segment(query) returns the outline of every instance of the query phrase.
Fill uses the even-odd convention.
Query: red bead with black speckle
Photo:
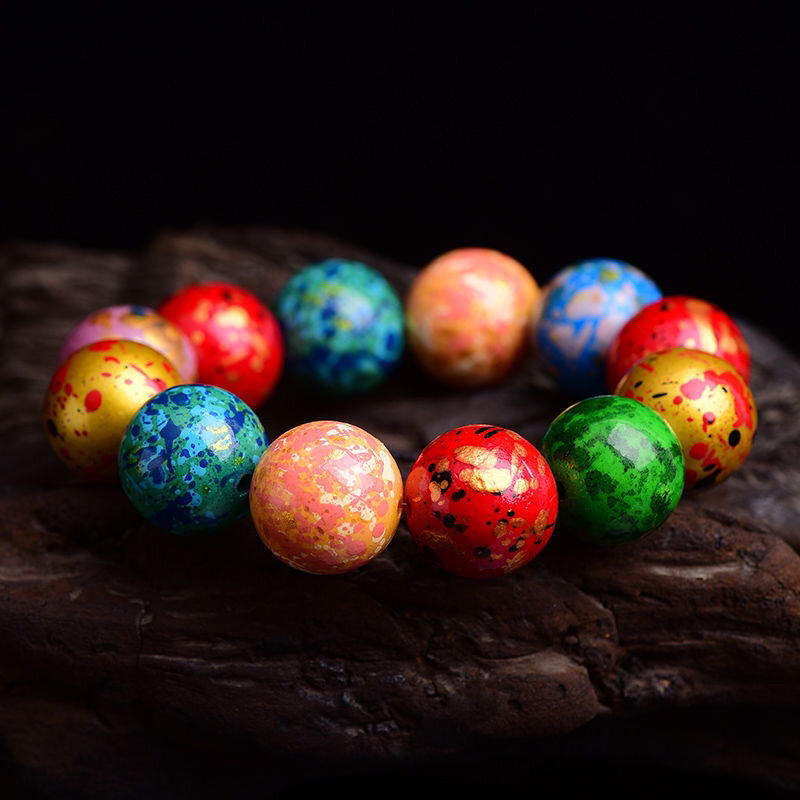
[[[423,450],[410,471],[405,485],[406,501],[405,520],[414,540],[446,570],[465,577],[486,578],[502,575],[517,569],[535,557],[549,540],[556,518],[558,506],[557,488],[549,466],[539,451],[523,437],[508,429],[489,425],[469,425],[450,430],[435,439]]]
[[[198,362],[198,382],[218,386],[235,394],[253,408],[257,407],[269,394],[278,380],[283,362],[283,341],[279,326],[271,311],[252,293],[231,283],[217,282],[187,286],[165,301],[158,310],[161,315],[177,325],[189,338],[196,351]]]
[[[668,296],[652,303],[642,309],[623,326],[608,351],[606,363],[607,386],[613,393],[626,372],[643,357],[674,347],[681,347],[709,353],[729,362],[749,384],[750,374],[750,350],[741,332],[731,317],[718,307],[701,299],[687,296]]]

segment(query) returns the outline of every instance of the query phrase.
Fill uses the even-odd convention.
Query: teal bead
[[[550,466],[559,488],[559,514],[557,526],[584,540],[605,544],[635,540],[659,526],[677,506],[684,488],[684,462],[680,443],[669,426],[656,412],[632,399],[613,396],[597,396],[580,401],[565,410],[552,422],[543,439],[542,452]]]
[[[264,428],[255,413],[237,396],[219,387],[204,385],[179,385],[156,395],[143,405],[130,422],[121,443],[118,458],[119,472],[123,490],[140,513],[154,524],[177,534],[189,534],[226,527],[245,515],[249,508],[249,487],[252,474],[268,443]]]
[[[396,292],[379,272],[359,262],[340,259],[329,259],[319,264],[308,266],[293,276],[278,294],[273,307],[284,336],[287,372],[316,385],[340,393],[349,394],[372,389],[386,379],[400,360],[404,347],[404,317],[402,304]]]

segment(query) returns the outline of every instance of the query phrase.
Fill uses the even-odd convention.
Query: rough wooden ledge
[[[608,551],[556,536],[535,563],[503,579],[479,583],[444,574],[419,553],[402,527],[386,553],[357,573],[335,578],[312,577],[284,567],[262,546],[247,519],[223,534],[187,539],[165,535],[138,517],[117,487],[83,486],[52,456],[40,427],[39,406],[62,338],[73,324],[96,307],[122,301],[153,305],[186,281],[223,277],[241,283],[268,301],[293,269],[333,255],[357,257],[381,269],[402,293],[415,271],[350,246],[307,233],[255,229],[203,231],[163,236],[139,255],[89,252],[66,246],[21,245],[0,250],[0,441],[0,732],[5,750],[0,757],[12,788],[83,796],[146,797],[215,796],[224,788],[277,790],[337,777],[395,781],[420,769],[455,776],[469,764],[514,765],[518,775],[600,762],[623,769],[690,770],[694,780],[737,778],[765,791],[800,790],[800,556],[800,362],[766,334],[743,324],[754,353],[753,386],[761,425],[753,453],[744,468],[716,490],[686,498],[661,528],[638,543]],[[454,425],[485,421],[513,428],[536,444],[564,403],[533,363],[500,387],[464,395],[436,387],[408,360],[388,384],[369,396],[348,400],[309,397],[287,382],[258,410],[271,437],[308,418],[338,418],[361,425],[384,440],[405,474],[417,453],[433,436]]]

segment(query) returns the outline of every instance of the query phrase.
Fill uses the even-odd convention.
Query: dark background
[[[5,118],[0,133],[0,241],[55,239],[106,248],[141,248],[160,230],[199,223],[284,225],[322,230],[420,266],[444,250],[468,244],[494,246],[522,260],[541,283],[570,261],[599,254],[622,258],[652,274],[666,293],[694,293],[756,322],[799,351],[794,292],[786,282],[798,263],[797,211],[798,73],[795,55],[799,16],[788,3],[740,14],[681,4],[635,11],[585,10],[569,5],[516,17],[488,8],[437,15],[403,5],[366,15],[310,6],[244,13],[232,6],[185,14],[142,2],[126,13],[49,11],[3,26]]]

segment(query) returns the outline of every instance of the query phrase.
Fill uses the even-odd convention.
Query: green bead
[[[568,407],[552,422],[543,439],[542,451],[551,468],[559,488],[559,506],[558,525],[581,539],[602,544],[625,542],[639,538],[660,525],[677,506],[684,488],[684,463],[680,443],[666,422],[647,406],[629,398],[597,395]]]

